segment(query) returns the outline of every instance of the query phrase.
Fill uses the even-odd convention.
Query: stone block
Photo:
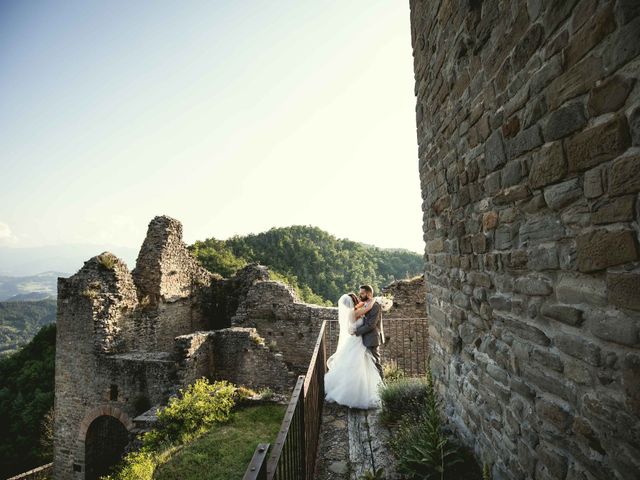
[[[591,116],[598,116],[605,113],[614,112],[622,108],[635,83],[635,79],[618,75],[614,75],[601,82],[592,89],[590,93],[587,105],[588,111]]]
[[[624,358],[622,370],[622,381],[626,399],[626,403],[637,416],[640,416],[640,355],[633,353],[627,353]]]
[[[640,54],[640,42],[637,41],[640,36],[640,17],[638,17],[617,30],[612,36],[611,43],[608,48],[604,50],[603,58],[605,67],[608,71],[612,72],[633,58]]]
[[[558,240],[565,235],[565,229],[561,222],[556,218],[548,216],[537,216],[528,219],[520,228],[519,232],[521,244],[531,244],[547,242]]]
[[[601,349],[596,344],[589,340],[580,336],[562,333],[560,333],[554,337],[553,342],[556,347],[563,352],[573,357],[583,361],[593,366],[597,367],[602,364],[601,355]]]
[[[610,171],[609,180],[609,194],[613,196],[640,192],[640,155],[631,155],[618,158],[614,161]]]
[[[542,131],[543,131],[544,140],[548,142],[560,139],[578,130],[580,130],[586,125],[587,121],[585,114],[583,105],[578,102],[574,102],[558,109],[550,113],[547,118],[543,123]]]
[[[575,178],[558,184],[549,186],[544,189],[544,197],[545,201],[550,208],[557,211],[568,205],[582,196],[583,191],[578,179]]]
[[[553,290],[550,280],[544,277],[527,276],[516,279],[515,286],[516,292],[532,296],[545,296],[551,294]]]
[[[632,141],[633,146],[640,146],[640,106],[636,106],[632,111],[629,116],[629,125],[631,133]]]
[[[512,161],[506,164],[502,171],[502,187],[510,187],[518,184],[522,176],[522,166],[520,161]]]
[[[506,188],[499,192],[494,198],[494,203],[498,205],[503,205],[515,202],[521,200],[525,200],[531,196],[531,192],[526,185],[516,185],[511,187]]]
[[[583,321],[582,315],[582,311],[576,308],[567,305],[551,304],[544,304],[541,309],[542,316],[573,326],[577,327],[581,325]]]
[[[501,166],[506,162],[506,158],[502,138],[500,131],[496,130],[489,137],[485,143],[485,161],[488,172],[491,172]]]
[[[535,189],[561,180],[567,174],[567,166],[562,147],[561,142],[556,142],[545,146],[537,152],[533,154],[533,159],[531,169],[529,173],[528,181],[530,188]]]
[[[513,159],[528,151],[535,149],[543,143],[540,128],[536,125],[534,125],[524,130],[523,130],[514,137],[506,141],[506,154],[508,159]]]
[[[638,259],[638,247],[634,232],[630,230],[624,230],[610,231],[603,229],[599,229],[579,235],[576,240],[577,254],[577,266],[579,271],[584,272],[591,272],[601,270],[608,267],[634,261]]]
[[[569,171],[582,171],[593,167],[601,163],[612,159],[623,153],[630,144],[630,138],[626,118],[622,115],[618,115],[609,120],[574,135],[566,140],[566,149]]]
[[[584,173],[584,194],[586,198],[591,199],[596,198],[600,196],[604,193],[603,189],[602,180],[602,174],[600,168],[595,168]]]
[[[596,311],[586,311],[587,318],[585,324],[594,336],[603,340],[627,346],[634,346],[639,344],[638,332],[639,325],[637,319],[630,318],[620,311],[610,311],[606,312]]]
[[[632,272],[611,272],[607,273],[607,286],[608,300],[611,305],[622,308],[640,311],[640,272],[634,271]]]
[[[604,279],[599,278],[589,275],[562,274],[559,278],[555,288],[556,295],[559,302],[566,304],[588,304],[602,306],[607,304],[607,287]]]
[[[573,65],[600,42],[608,35],[615,30],[616,25],[613,13],[613,4],[606,4],[593,15],[589,17],[587,21],[570,39],[569,45],[565,51],[566,62],[568,67]]]
[[[635,195],[627,195],[620,197],[616,197],[609,199],[605,199],[599,202],[594,205],[594,211],[592,215],[592,222],[595,224],[606,224],[611,223],[632,221],[634,217],[635,203],[636,199]]]
[[[554,245],[549,246],[542,246],[531,248],[528,252],[528,259],[527,266],[529,269],[538,271],[545,270],[556,270],[559,266],[558,248]]]
[[[496,228],[498,221],[498,215],[496,211],[491,211],[483,214],[483,221],[482,219],[483,226],[483,230],[486,231],[492,230]]]

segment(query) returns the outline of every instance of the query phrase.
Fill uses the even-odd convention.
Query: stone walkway
[[[385,446],[390,432],[379,423],[379,410],[368,410],[352,409],[333,403],[324,403],[323,414],[315,473],[313,477],[316,480],[358,480],[367,470],[372,471],[376,468],[384,467],[384,479],[391,480],[398,478],[394,469],[394,460],[392,455]]]

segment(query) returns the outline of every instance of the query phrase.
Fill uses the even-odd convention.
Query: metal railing
[[[326,321],[323,321],[306,375],[299,375],[290,400],[280,429],[267,461],[264,453],[270,444],[259,444],[244,476],[244,480],[311,480],[315,466],[324,397],[324,377],[326,369],[327,350],[326,345]]]
[[[381,363],[393,361],[409,376],[420,376],[425,375],[428,356],[428,323],[426,317],[383,317],[383,328],[385,336],[385,343],[380,347]],[[339,330],[338,320],[327,320],[327,327],[327,357],[335,352]]]

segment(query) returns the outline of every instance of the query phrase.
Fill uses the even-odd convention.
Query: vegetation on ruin
[[[236,386],[226,380],[211,382],[203,377],[180,391],[180,395],[171,398],[167,406],[159,410],[154,428],[141,436],[142,445],[140,449],[126,454],[110,475],[101,478],[105,480],[141,480],[183,478],[214,478],[218,479],[235,478],[244,471],[257,444],[264,441],[271,441],[278,429],[284,413],[284,406],[268,404],[255,407],[239,407],[240,402],[256,393],[249,388]]]
[[[428,368],[426,378],[408,378],[399,373],[394,379],[388,379],[380,391],[382,403],[381,419],[390,429],[392,433],[389,445],[397,460],[397,468],[404,478],[413,479],[455,479],[459,478],[480,479],[482,474],[473,456],[456,442],[446,431],[442,420],[441,403],[434,387],[431,372]]]
[[[54,400],[54,376],[56,323],[43,326],[30,342],[15,352],[0,359],[0,431],[4,432],[0,439],[0,478],[8,477],[52,461],[51,430],[51,411]]]
[[[207,269],[228,278],[249,262],[259,262],[297,288],[301,299],[310,303],[325,304],[334,304],[343,293],[357,289],[361,283],[370,283],[377,292],[383,286],[395,280],[412,277],[423,272],[423,260],[421,255],[404,249],[384,249],[344,239],[339,239],[317,227],[305,226],[293,226],[272,229],[263,233],[232,237],[227,240],[220,240],[213,238],[195,242],[189,248]]]

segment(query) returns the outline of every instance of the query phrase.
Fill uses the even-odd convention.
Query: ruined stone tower
[[[431,366],[446,405],[446,416],[461,438],[492,468],[493,478],[580,479],[637,478],[640,469],[640,251],[638,246],[640,203],[640,2],[632,0],[598,1],[410,0],[414,62],[419,170],[423,201],[427,299],[432,356]]]
[[[182,226],[178,220],[161,215],[151,221],[132,273],[122,261],[108,252],[92,257],[74,276],[58,279],[58,300],[55,377],[54,476],[56,480],[95,479],[119,459],[137,430],[136,418],[151,407],[163,404],[180,389],[203,375],[211,380],[224,379],[254,388],[269,387],[278,392],[288,392],[300,371],[308,363],[322,318],[336,318],[336,309],[302,304],[287,285],[270,280],[267,268],[250,264],[231,279],[225,279],[204,269],[188,250],[182,239]],[[285,333],[297,338],[290,346],[284,341]],[[212,325],[221,323],[228,327],[213,329]]]

